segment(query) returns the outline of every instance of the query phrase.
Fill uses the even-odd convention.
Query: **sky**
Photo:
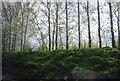
[[[5,2],[31,2],[42,1],[47,2],[45,1],[56,2],[56,1],[59,2],[65,2],[63,1],[72,2],[78,2],[78,0],[6,0],[0,0],[0,1]],[[98,0],[101,2],[109,1],[113,2],[117,2],[120,1],[120,0]],[[95,2],[95,0],[89,0],[91,2]],[[80,1],[85,2],[83,1],[88,1],[86,0],[79,0]]]

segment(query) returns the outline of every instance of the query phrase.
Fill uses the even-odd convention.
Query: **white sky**
[[[56,2],[56,1],[59,2],[66,2],[64,1],[71,2],[78,2],[78,0],[6,0],[0,0],[0,1],[5,2],[33,2],[40,1],[47,2],[45,1]],[[109,1],[116,2],[120,1],[120,0],[98,0],[101,2]],[[91,2],[95,2],[95,0],[89,0]],[[85,2],[83,1],[88,1],[86,0],[79,0],[80,1]]]

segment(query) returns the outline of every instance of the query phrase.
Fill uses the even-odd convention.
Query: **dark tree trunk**
[[[66,4],[66,49],[69,49],[68,42],[68,14],[67,5],[67,1]]]
[[[58,3],[56,1],[56,38],[55,43],[56,41],[56,46],[55,46],[57,51],[58,47]]]
[[[89,48],[91,48],[91,35],[90,28],[90,24],[89,11],[89,0],[87,0],[87,13],[88,25],[88,32],[89,44]]]
[[[10,13],[10,19],[9,23],[10,21],[9,32],[9,53],[11,50],[11,30],[12,26],[11,28],[12,19],[11,12]]]
[[[79,4],[79,0],[78,3],[78,33],[79,45],[78,43],[79,49],[81,47],[81,43],[80,34],[80,11]]]
[[[115,40],[113,28],[113,19],[112,21],[113,18],[112,13],[112,9],[111,2],[109,2],[109,7],[110,11],[109,9],[110,13],[110,18],[111,30],[112,42],[112,47],[115,48]]]
[[[50,2],[47,2],[48,10],[48,28],[49,40],[49,51],[51,51],[51,40],[50,27]]]
[[[23,10],[23,6],[22,9],[22,13],[21,11],[22,19],[21,27],[22,25],[21,30],[21,42],[20,47],[20,51],[23,51],[23,33],[24,23],[24,19],[23,14],[24,16],[23,12],[24,14]]]
[[[97,0],[97,5],[98,17],[98,32],[99,44],[100,49],[102,46],[101,39],[101,35],[100,30],[101,32],[100,21],[100,17],[99,4],[99,0]]]
[[[118,25],[118,47],[120,50],[120,2],[118,2],[118,23],[117,21]]]

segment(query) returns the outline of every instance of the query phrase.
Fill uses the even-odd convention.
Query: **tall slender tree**
[[[22,19],[21,24],[21,43],[20,48],[21,46],[20,50],[23,51],[23,34],[24,22],[24,14],[23,3],[21,6],[21,11],[22,9],[21,14],[22,18],[21,16]]]
[[[112,8],[110,0],[109,2],[108,5],[109,3],[109,8],[110,18],[111,30],[112,42],[112,47],[115,48],[115,40],[113,27],[113,21]]]
[[[50,2],[47,2],[48,14],[48,28],[49,40],[49,51],[51,51],[51,38],[50,25]]]
[[[4,22],[8,20],[7,19],[6,17],[8,16],[7,13],[7,9],[4,3],[2,3],[2,18],[4,18],[2,24],[2,53],[6,52],[6,22]]]
[[[52,50],[54,50],[54,37],[55,31],[55,27],[54,16],[53,19],[53,28],[52,39]]]
[[[120,50],[120,2],[118,2],[118,22],[117,20],[118,26],[118,47]]]
[[[56,2],[56,36],[55,47],[57,51],[58,48],[58,2]]]
[[[69,49],[68,42],[68,9],[67,8],[68,2],[65,3],[66,13],[66,49]]]
[[[79,49],[81,47],[81,43],[80,34],[80,12],[79,1],[78,2],[78,33],[79,45],[78,43]]]
[[[91,35],[90,28],[90,24],[89,11],[89,0],[87,0],[87,15],[88,27],[88,32],[89,44],[89,48],[91,48]]]
[[[28,26],[29,13],[28,11],[30,2],[29,2],[27,3],[26,4],[26,13],[27,13],[26,17],[26,21],[25,25],[24,34],[23,39],[24,37],[23,46],[23,51],[25,51],[26,42],[26,38]]]
[[[99,4],[99,0],[97,0],[97,7],[98,19],[98,32],[99,44],[100,49],[102,46],[101,39],[101,35],[100,31],[101,33],[100,21],[100,15]]]

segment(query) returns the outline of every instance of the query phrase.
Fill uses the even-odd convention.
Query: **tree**
[[[22,15],[21,19],[22,17],[21,24],[21,41],[20,48],[21,46],[20,50],[23,51],[23,34],[24,22],[24,11],[23,7],[24,9],[23,4],[21,4],[21,17]]]
[[[78,33],[79,45],[78,43],[79,49],[81,47],[81,43],[80,32],[80,11],[79,4],[79,0],[78,3]]]
[[[89,48],[91,48],[91,35],[90,28],[90,24],[89,11],[89,0],[87,0],[87,15],[88,27],[88,32],[89,44]]]
[[[115,48],[115,40],[113,27],[113,22],[112,9],[111,2],[107,3],[109,4],[109,8],[110,18],[111,30],[112,42],[112,47]]]
[[[53,19],[53,28],[52,39],[52,50],[54,50],[54,37],[55,31],[55,27],[54,16]],[[56,46],[57,48],[57,45]]]
[[[20,48],[20,51],[23,51],[25,45],[26,45],[25,41],[26,43],[27,35],[26,37],[27,33],[27,28],[29,25],[33,26],[31,25],[35,23],[30,23],[32,22],[28,20],[33,19],[34,22],[34,18],[32,17],[32,13],[30,13],[34,11],[32,9],[29,5],[30,3],[14,2],[3,2],[2,7],[3,10],[2,15],[3,20],[2,23],[3,28],[2,29],[2,39],[3,45],[2,49],[3,47],[3,52],[14,52],[19,50]],[[32,2],[31,6],[33,4]]]
[[[19,5],[19,3],[12,3],[8,2],[10,3],[3,3],[2,5],[3,9],[2,7],[3,10],[2,15],[3,20],[2,23],[3,28],[2,29],[2,38],[3,42],[2,40],[3,44],[3,52],[9,52],[7,51],[11,52],[9,51],[15,51],[16,46],[15,48],[16,43],[17,31],[17,27],[18,27],[16,22],[17,22],[17,18],[16,18],[18,15],[19,11],[20,11],[18,7]],[[12,21],[15,20],[16,20],[16,21]]]
[[[11,28],[12,23],[11,19],[12,21],[12,12],[10,10],[10,18],[9,22],[10,20],[9,24],[10,22],[9,29],[9,53],[11,50],[11,33],[12,29],[11,31],[12,26]]]
[[[50,2],[47,2],[48,14],[48,28],[49,40],[49,51],[51,51],[51,39],[50,26]]]
[[[58,47],[58,2],[56,2],[56,38],[55,42],[56,46],[56,51]]]
[[[66,49],[69,49],[68,42],[68,14],[67,3],[68,3],[67,1],[65,5],[66,11]]]
[[[26,5],[26,21],[25,25],[24,34],[23,39],[24,37],[23,46],[23,51],[25,51],[26,42],[26,38],[28,26],[29,14],[29,8],[30,10],[29,6],[30,2],[29,1]]]
[[[100,31],[101,33],[100,21],[100,17],[99,4],[99,0],[97,0],[97,6],[98,18],[98,32],[99,44],[100,49],[102,46],[101,39],[101,35]]]
[[[6,24],[5,23],[6,19],[7,18],[5,18],[7,14],[7,10],[4,3],[2,3],[2,17],[4,18],[2,22],[2,28],[3,26],[2,31],[2,51],[3,53],[6,52],[5,47],[6,47],[6,43],[4,42],[6,42],[5,37],[6,39],[6,32],[5,34],[6,26],[5,28]]]
[[[120,50],[120,2],[118,2],[118,18],[117,22],[118,26],[118,47]]]

